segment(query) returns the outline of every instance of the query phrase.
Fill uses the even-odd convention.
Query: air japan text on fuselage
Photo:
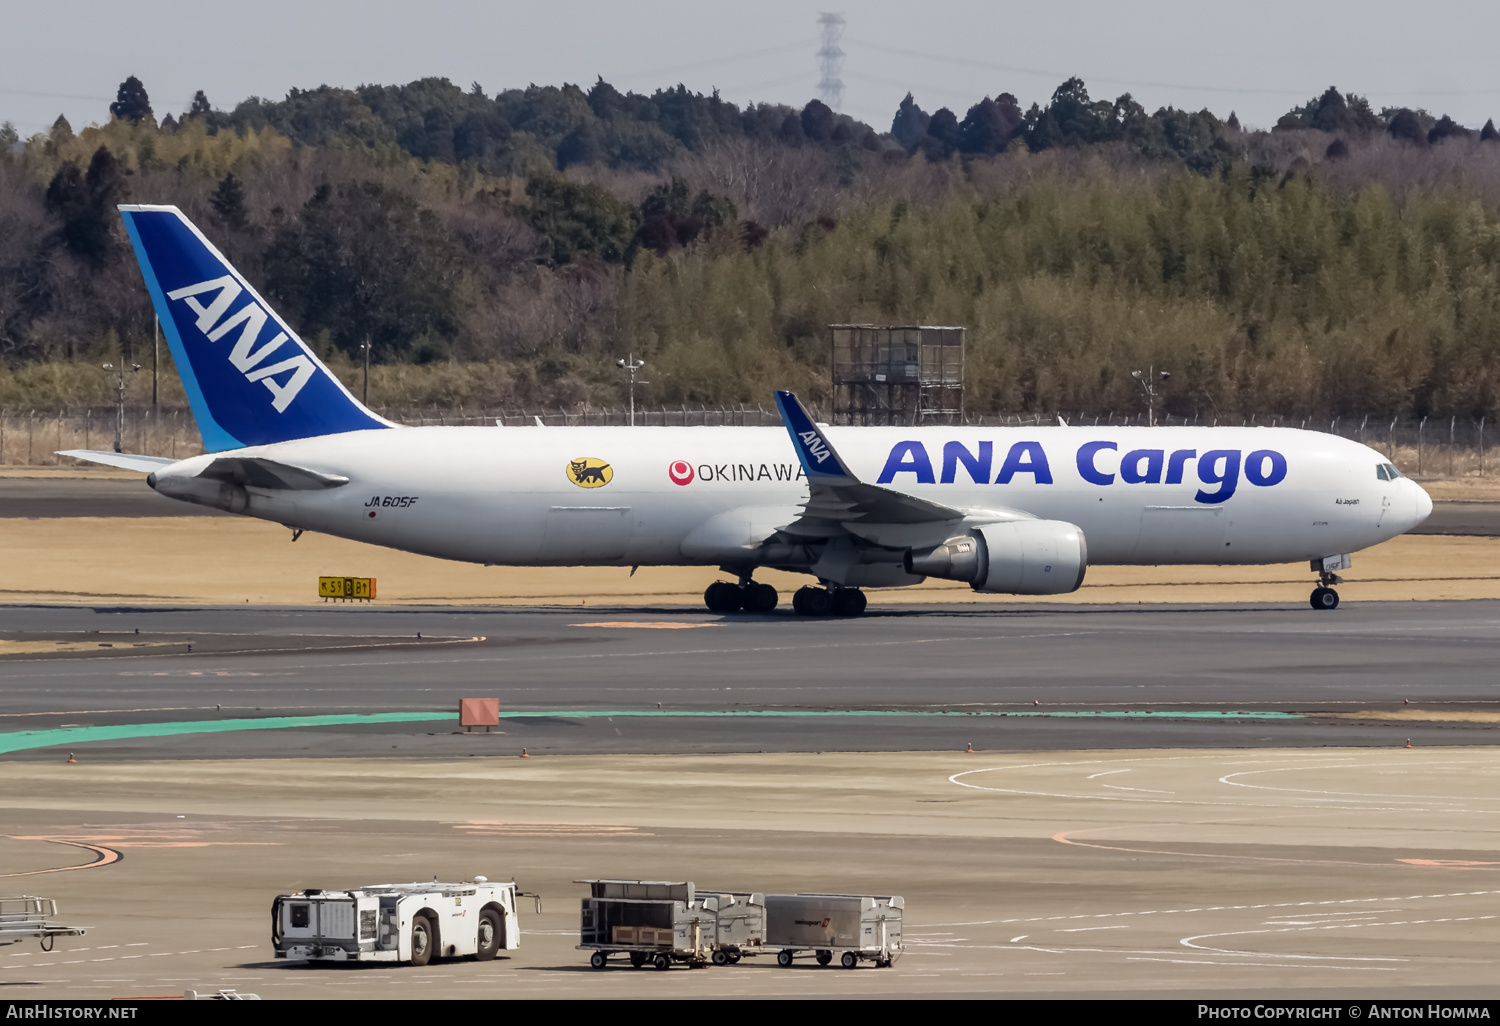
[[[1286,478],[1289,466],[1284,455],[1268,448],[1245,453],[1239,449],[1176,449],[1138,448],[1120,454],[1116,441],[1091,441],[1078,447],[1073,460],[1081,480],[1097,486],[1148,484],[1183,484],[1190,476],[1205,487],[1195,490],[1194,501],[1203,504],[1222,504],[1236,492],[1241,478],[1256,487],[1272,487]],[[899,485],[907,473],[906,481],[917,484],[953,484],[963,477],[974,483],[1009,484],[1019,476],[1031,483],[1048,486],[1054,483],[1052,464],[1040,441],[1014,442],[998,465],[993,441],[980,441],[973,445],[958,441],[947,441],[936,461],[921,441],[902,441],[894,444],[876,483]]]

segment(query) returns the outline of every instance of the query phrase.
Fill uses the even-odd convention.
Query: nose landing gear
[[[1315,610],[1332,610],[1338,607],[1340,599],[1332,585],[1343,584],[1343,579],[1334,571],[1349,568],[1352,562],[1348,554],[1311,561],[1311,568],[1318,573],[1319,586],[1314,589],[1310,597],[1311,608]]]
[[[1331,587],[1319,586],[1313,590],[1310,600],[1311,607],[1315,610],[1331,610],[1337,608],[1340,600],[1337,592]]]

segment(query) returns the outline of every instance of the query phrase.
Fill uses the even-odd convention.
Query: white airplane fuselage
[[[717,565],[735,562],[776,529],[796,519],[809,491],[797,454],[782,427],[420,427],[347,432],[195,457],[158,470],[153,485],[169,495],[217,458],[258,457],[349,479],[342,486],[307,490],[243,488],[235,511],[294,527],[442,558],[498,565]],[[1367,548],[1401,534],[1426,518],[1432,502],[1416,482],[1376,472],[1387,458],[1359,443],[1328,434],[1276,428],[942,427],[828,427],[826,436],[860,479],[967,512],[1002,509],[1077,525],[1086,537],[1089,564],[1261,564],[1305,561]]]

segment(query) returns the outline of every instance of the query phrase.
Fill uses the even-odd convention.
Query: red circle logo
[[[685,486],[692,482],[695,475],[693,466],[686,461],[673,461],[669,466],[669,476],[673,483],[681,486]]]

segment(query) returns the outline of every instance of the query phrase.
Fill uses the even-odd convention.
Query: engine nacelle
[[[984,525],[928,549],[909,551],[904,559],[907,571],[914,574],[968,582],[977,591],[1027,595],[1066,594],[1077,590],[1082,584],[1088,565],[1086,540],[1079,526],[1059,521],[1029,520]]]

